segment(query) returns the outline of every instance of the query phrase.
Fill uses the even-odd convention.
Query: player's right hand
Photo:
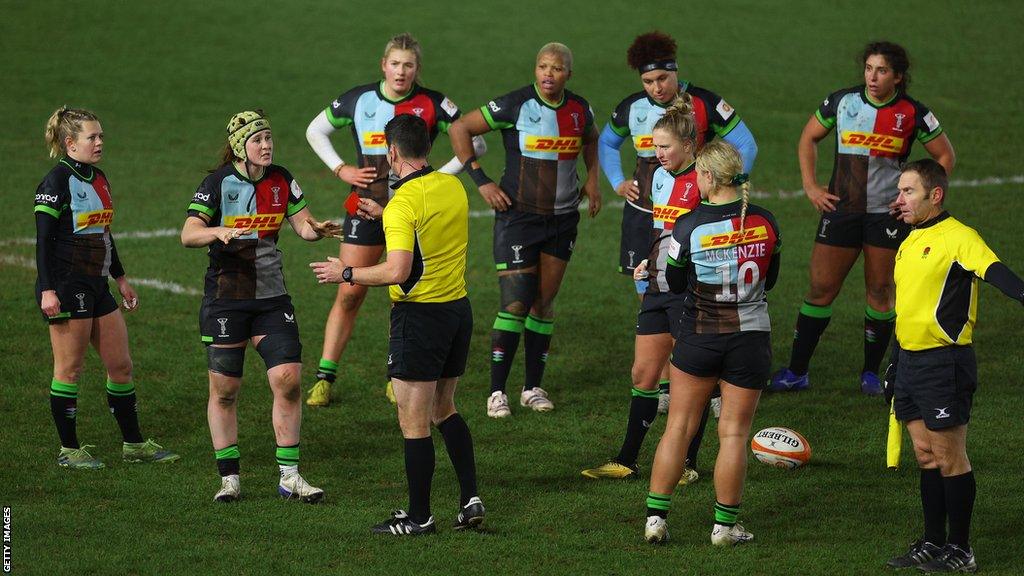
[[[634,281],[640,281],[645,280],[649,277],[648,266],[648,259],[644,259],[634,268],[633,277]]]
[[[640,194],[638,183],[636,180],[625,180],[616,189],[616,194],[630,201],[635,201],[639,198]]]
[[[804,190],[809,200],[819,213],[830,212],[834,212],[836,208],[836,203],[841,199],[837,196],[829,193],[827,189],[819,185],[805,185]]]
[[[48,317],[53,317],[60,313],[60,302],[55,290],[44,290],[41,295],[41,302],[40,307],[43,313]]]
[[[479,187],[479,192],[491,208],[497,211],[501,212],[505,211],[511,207],[511,202],[507,194],[496,184],[491,182]]]
[[[365,188],[376,179],[377,172],[376,168],[372,167],[359,168],[355,166],[345,164],[335,169],[335,175],[349,184],[360,187]]]
[[[221,227],[216,233],[216,238],[224,244],[228,244],[231,241],[252,232],[252,229],[231,228],[225,227]]]

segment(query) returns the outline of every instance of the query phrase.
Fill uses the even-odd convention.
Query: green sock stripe
[[[521,334],[524,329],[524,318],[504,312],[499,312],[493,325],[493,329],[503,331]]]
[[[631,397],[641,397],[655,399],[659,397],[660,393],[660,389],[649,390],[645,390],[635,387],[631,387]]]
[[[646,502],[647,507],[656,510],[669,511],[671,496],[653,493],[654,492],[649,492]]]
[[[132,382],[122,384],[113,382],[108,379],[106,383],[106,389],[107,393],[113,396],[129,396],[135,393],[135,388]]]
[[[236,459],[240,458],[240,452],[237,444],[215,451],[215,456],[217,460],[228,459]]]
[[[336,375],[337,370],[339,363],[325,358],[321,358],[318,366],[318,370],[325,373]]]
[[[78,391],[78,387],[77,383],[68,383],[62,382],[54,378],[51,380],[50,393],[55,396],[70,398],[77,398]]]
[[[553,332],[553,327],[554,319],[546,320],[538,318],[529,314],[525,321],[525,329],[544,335],[551,335]]]
[[[800,313],[808,317],[823,319],[832,317],[832,305],[824,306],[818,306],[805,302],[804,302],[800,309]]]
[[[890,321],[895,320],[896,314],[894,309],[882,312],[877,311],[866,305],[865,310],[865,315],[867,318],[879,321]]]
[[[282,466],[297,465],[299,461],[299,445],[286,447],[277,447],[276,454],[277,463]]]
[[[715,520],[717,523],[724,524],[735,524],[740,508],[739,506],[728,506],[717,502],[714,506]]]

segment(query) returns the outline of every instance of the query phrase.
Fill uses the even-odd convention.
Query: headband
[[[655,70],[677,71],[678,67],[675,60],[660,60],[658,61],[651,62],[640,67],[639,72],[642,74]]]

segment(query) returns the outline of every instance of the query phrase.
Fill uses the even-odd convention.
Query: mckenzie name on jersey
[[[575,211],[580,201],[579,185],[576,160],[582,150],[584,133],[593,125],[593,112],[585,99],[565,89],[562,101],[556,105],[544,101],[533,84],[489,101],[481,110],[486,121],[493,130],[501,129],[506,153],[505,170],[499,185],[512,199],[512,209],[537,214],[560,214]]]
[[[222,226],[252,231],[226,244],[216,241],[209,245],[210,263],[206,273],[205,292],[208,297],[230,299],[262,299],[286,294],[280,251],[277,247],[278,233],[285,220],[307,206],[298,184],[287,170],[277,165],[267,167],[262,178],[252,181],[240,174],[232,164],[228,164],[206,177],[195,193],[188,207],[188,215],[201,218],[210,226]]]
[[[426,122],[432,143],[439,131],[447,132],[449,127],[460,115],[458,107],[450,100],[439,92],[416,85],[406,96],[398,100],[389,100],[381,90],[382,81],[350,89],[335,100],[326,109],[327,118],[336,129],[351,126],[358,157],[358,167],[376,167],[376,179],[366,188],[352,187],[362,197],[370,198],[382,206],[386,205],[389,197],[389,168],[384,130],[386,124],[397,115],[412,114],[421,118]]]
[[[898,93],[885,103],[879,104],[871,102],[863,85],[838,91],[828,96],[815,113],[816,118],[827,129],[836,129],[836,153],[829,191],[840,198],[836,205],[836,212],[853,213],[886,213],[898,194],[897,185],[901,166],[909,157],[914,140],[926,143],[942,134],[942,128],[934,115],[926,106],[904,94]]]
[[[700,194],[697,186],[695,164],[693,163],[674,174],[659,166],[652,178],[653,233],[654,237],[651,251],[648,257],[648,293],[659,293],[670,292],[664,274],[667,264],[669,242],[675,223],[679,218],[695,209],[700,203]]]
[[[610,125],[612,130],[621,137],[631,137],[637,157],[637,162],[633,177],[640,189],[640,198],[633,205],[642,210],[650,212],[651,185],[653,173],[658,167],[653,141],[653,127],[664,115],[667,108],[671,103],[661,104],[649,97],[645,91],[639,91],[622,100],[613,111]],[[717,136],[724,137],[741,121],[737,112],[716,93],[681,81],[679,85],[679,94],[688,93],[692,99],[693,112],[697,125],[697,147]]]
[[[69,274],[91,276],[109,276],[112,259],[112,247],[110,228],[114,213],[109,184],[103,172],[94,166],[78,162],[69,158],[62,158],[36,189],[34,211],[49,214],[58,220],[54,241],[55,250],[49,255],[48,269],[56,275]]]
[[[741,200],[726,204],[714,205],[703,203],[676,222],[669,245],[668,264],[672,266],[685,266],[687,274],[687,288],[682,329],[705,334],[733,333],[743,331],[771,331],[765,294],[765,282],[773,255],[781,249],[781,240],[773,214],[760,207],[749,204],[743,227],[740,226]]]

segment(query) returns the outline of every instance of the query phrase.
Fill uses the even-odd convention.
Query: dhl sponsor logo
[[[903,149],[904,142],[903,138],[873,133],[849,131],[843,131],[841,134],[841,141],[843,145],[847,146],[868,148],[872,150],[887,152],[898,153]]]
[[[738,231],[709,235],[705,235],[700,238],[700,244],[702,248],[721,248],[734,246],[768,239],[768,234],[765,225]]]
[[[653,135],[640,135],[638,136],[634,136],[633,140],[635,149],[638,151],[650,151],[654,149],[653,139]]]
[[[113,219],[113,209],[103,209],[98,211],[86,212],[79,215],[76,224],[76,230],[79,230],[91,227],[100,226],[105,226],[111,224]]]
[[[274,231],[280,229],[285,215],[279,213],[277,214],[258,214],[251,216],[229,216],[225,218],[224,225],[229,228],[246,229],[250,229],[260,231]]]
[[[365,147],[382,147],[386,146],[386,140],[384,132],[364,132],[363,135],[362,145]]]
[[[535,136],[527,136],[525,143],[525,150],[529,152],[548,152],[571,153],[578,152],[581,148],[581,137]]]
[[[674,222],[682,215],[691,211],[688,209],[667,205],[655,205],[653,209],[653,216],[655,220],[666,222]]]

